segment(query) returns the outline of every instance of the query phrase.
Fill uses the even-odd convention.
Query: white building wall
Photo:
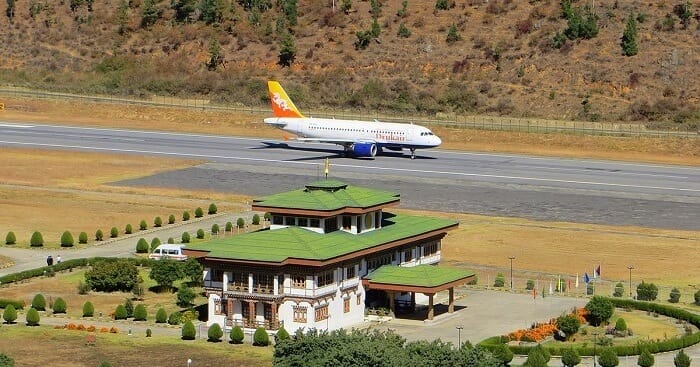
[[[215,294],[209,294],[208,311],[209,316],[207,322],[208,327],[217,322],[223,329],[225,326],[225,319],[226,319],[225,315],[216,315],[215,303],[221,298]]]

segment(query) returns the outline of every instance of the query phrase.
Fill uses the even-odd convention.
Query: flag
[[[601,275],[601,267],[599,264],[598,267],[596,269],[596,273],[597,277],[600,277]]]
[[[549,293],[550,295],[553,294],[553,288],[551,280],[550,279],[549,288]]]
[[[326,178],[327,178],[329,171],[329,160],[330,159],[326,158],[325,163],[324,171]]]
[[[542,294],[541,292],[542,298],[545,298],[546,294],[545,288],[543,285]]]
[[[590,278],[586,272],[584,275],[584,281],[585,283],[589,283],[590,282]]]
[[[533,287],[533,299],[537,299],[536,298],[537,293],[536,288]]]
[[[597,273],[595,267],[592,273],[592,275],[593,279],[597,279]]]
[[[571,287],[571,281],[569,278],[567,281],[567,292],[570,291]]]
[[[579,276],[577,272],[576,277],[576,281],[575,285],[577,289],[579,286]]]

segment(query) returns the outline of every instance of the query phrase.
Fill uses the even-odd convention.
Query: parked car
[[[183,261],[187,260],[187,255],[184,255],[182,250],[186,245],[166,244],[162,244],[157,247],[149,256],[150,259],[160,260],[161,259],[166,258],[178,261]]]

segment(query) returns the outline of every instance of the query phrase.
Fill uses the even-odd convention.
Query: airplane
[[[264,123],[297,135],[296,141],[305,142],[330,143],[344,146],[344,155],[362,158],[373,158],[384,149],[398,152],[405,148],[409,149],[411,153],[411,159],[415,159],[415,149],[435,148],[441,144],[441,139],[428,129],[419,125],[373,121],[348,120],[306,117],[302,115],[282,87],[277,81],[268,81],[268,89],[274,117],[265,118]]]

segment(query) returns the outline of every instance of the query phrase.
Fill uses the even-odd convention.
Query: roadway
[[[209,162],[195,167],[117,183],[115,185],[140,185],[215,190],[258,196],[301,187],[306,183],[323,177],[324,160],[328,157],[331,163],[329,178],[399,192],[402,196],[402,207],[550,220],[694,230],[700,230],[700,168],[613,161],[542,157],[508,154],[481,153],[440,150],[418,150],[416,160],[409,159],[407,154],[389,154],[372,159],[352,159],[339,157],[342,150],[334,145],[291,143],[288,150],[283,142],[265,139],[192,134],[46,125],[30,123],[0,122],[0,146],[79,150],[201,159]]]

